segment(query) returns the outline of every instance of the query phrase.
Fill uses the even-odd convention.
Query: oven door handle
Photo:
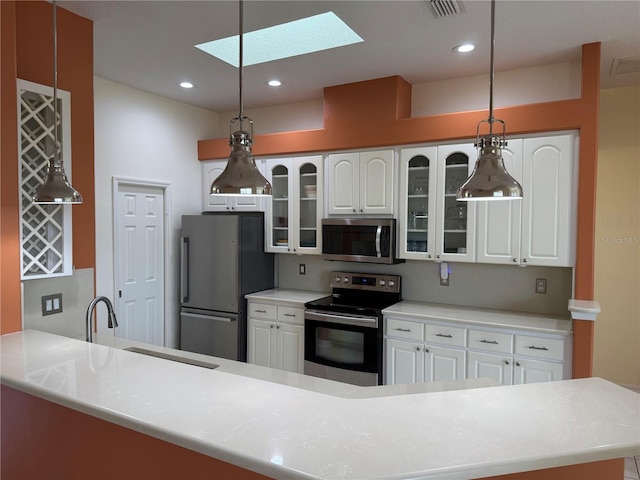
[[[378,328],[378,317],[338,314],[337,314],[307,310],[305,312],[305,320],[309,320],[339,324],[345,324],[365,327],[370,328]]]
[[[376,232],[376,241],[375,239],[376,251],[377,257],[380,258],[382,257],[381,250],[381,242],[382,226],[378,225]]]

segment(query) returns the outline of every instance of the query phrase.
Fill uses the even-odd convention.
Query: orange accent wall
[[[390,77],[346,85],[324,88],[324,129],[280,133],[255,136],[253,151],[256,155],[281,155],[444,141],[475,137],[477,122],[486,118],[487,111],[475,111],[415,118],[410,118],[410,87],[401,77]],[[579,99],[541,103],[495,109],[495,116],[506,121],[509,135],[575,129],[580,130],[579,165],[577,256],[575,274],[575,299],[593,300],[594,288],[595,200],[598,146],[600,43],[593,43],[582,46],[582,93]],[[573,378],[591,377],[593,357],[593,322],[574,321]],[[198,141],[198,155],[200,160],[227,158],[229,150],[226,138]]]
[[[16,78],[51,86],[53,82],[53,32],[51,3],[42,1],[18,2],[3,0],[1,4],[2,38],[2,165],[1,191],[2,213],[0,228],[2,235],[1,276],[1,334],[21,330],[19,207],[18,175],[17,112]],[[92,22],[58,7],[58,88],[71,92],[72,184],[83,195],[84,204],[72,207],[73,231],[73,261],[75,268],[95,268],[94,139],[93,74],[93,27]]]
[[[21,327],[20,278],[19,225],[18,160],[17,119],[16,60],[15,2],[1,1],[0,6],[1,59],[2,67],[0,71],[1,110],[0,141],[1,162],[0,167],[0,233],[1,237],[0,256],[0,334],[18,331]]]

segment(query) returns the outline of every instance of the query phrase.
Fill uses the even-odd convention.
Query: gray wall
[[[402,297],[406,300],[420,301],[486,308],[568,316],[568,301],[572,296],[572,268],[545,267],[449,263],[450,271],[450,286],[441,286],[439,282],[439,265],[433,262],[411,261],[395,265],[378,265],[374,264],[325,261],[318,256],[278,254],[278,288],[329,292],[330,272],[337,271],[398,274],[402,276]],[[547,294],[535,293],[535,278],[547,278]],[[299,275],[299,266],[302,263],[306,265],[306,275]]]

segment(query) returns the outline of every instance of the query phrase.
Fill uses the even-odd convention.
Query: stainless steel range
[[[305,351],[304,374],[365,386],[382,384],[383,333],[382,314],[383,309],[401,300],[401,277],[396,275],[363,274],[343,272],[332,272],[331,281],[332,295],[305,304]]]

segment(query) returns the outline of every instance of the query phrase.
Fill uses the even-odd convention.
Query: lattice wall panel
[[[65,274],[72,259],[65,259],[65,215],[68,215],[63,205],[34,205],[31,200],[36,189],[45,179],[49,159],[53,156],[54,138],[53,99],[51,95],[28,90],[19,89],[19,103],[20,122],[19,131],[20,153],[20,183],[22,218],[22,278],[26,278]],[[59,142],[63,144],[63,136],[61,116],[63,109],[63,102],[58,98],[58,116],[56,120]]]

